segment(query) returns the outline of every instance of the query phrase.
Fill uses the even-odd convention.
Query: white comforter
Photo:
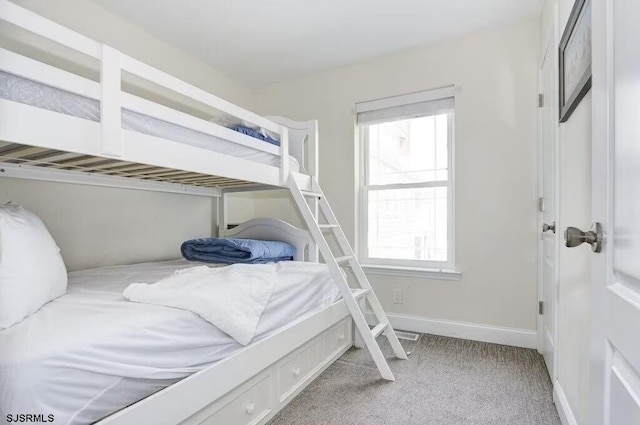
[[[177,271],[172,275],[153,284],[135,283],[128,286],[123,293],[124,297],[131,301],[183,309],[197,314],[233,338],[242,345],[246,345],[254,338],[259,320],[273,293],[277,280],[285,285],[298,283],[301,277],[295,272],[303,269],[305,273],[304,280],[322,282],[331,281],[327,266],[303,264],[290,262],[263,264],[236,264],[224,267],[199,266]]]
[[[190,311],[127,301],[121,293],[132,282],[152,283],[194,264],[183,261],[172,261],[106,268],[70,273],[68,292],[17,324],[0,332],[0,424],[8,423],[7,414],[54,414],[54,424],[85,424],[94,422],[105,416],[243,349],[239,343],[218,328]],[[329,305],[338,298],[338,288],[328,276],[312,272],[327,268],[321,265],[290,262],[285,277],[278,279],[256,327],[254,341],[264,339],[277,330]]]

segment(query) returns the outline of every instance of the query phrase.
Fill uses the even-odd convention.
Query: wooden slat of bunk
[[[130,163],[131,162],[118,161],[118,166],[110,168],[104,171],[105,174],[119,174],[128,175],[131,171],[148,170],[155,169],[159,167],[151,166],[146,164]]]
[[[121,171],[117,169],[117,164],[112,164],[110,167],[106,164],[101,166],[82,168],[82,171],[111,176],[117,176],[130,177],[129,171]],[[143,168],[140,167],[135,169],[137,170]],[[148,167],[144,167],[144,169],[148,169]]]
[[[170,182],[187,185],[203,186],[210,187],[223,187],[232,183],[229,181],[225,181],[214,178],[209,179],[204,179],[196,181],[185,180],[179,179],[171,180],[167,180]],[[241,183],[242,185],[246,185],[246,183]]]
[[[13,148],[10,146],[6,148],[0,149],[0,156],[9,156],[16,159],[22,158],[39,153],[44,149],[37,147],[23,146],[22,145]]]
[[[0,156],[0,161],[9,163],[13,164],[17,164],[26,163],[27,161],[28,160],[20,159],[15,159],[10,157]]]
[[[158,167],[154,167],[147,170],[141,170],[140,172],[130,173],[133,176],[140,178],[148,178],[150,179],[158,177],[185,175],[191,175],[195,174],[192,172],[181,170],[176,170]]]
[[[108,167],[107,166],[96,168],[94,172],[107,175],[125,176],[130,177],[133,175],[132,172],[147,171],[155,168],[155,167],[143,164],[124,164],[124,167],[122,162],[118,162]]]
[[[0,148],[0,155],[7,155],[11,153],[16,153],[29,148],[34,148],[32,147],[18,144],[2,142],[2,146]],[[40,149],[42,148],[38,148],[36,149]]]
[[[215,183],[196,183],[198,184],[190,183],[184,183],[177,181],[176,182],[172,182],[172,183],[186,185],[190,186],[203,187],[219,188],[221,186]]]
[[[221,185],[226,188],[237,187],[241,187],[251,185],[256,185],[252,182],[245,181],[239,180],[235,180],[231,183]]]
[[[140,178],[164,180],[187,182],[211,181],[220,182],[227,182],[236,181],[238,180],[229,179],[216,176],[209,175],[196,173],[174,173],[176,174],[160,175],[155,175],[143,176]]]
[[[189,183],[181,183],[184,184],[189,185],[193,184],[198,185],[212,185],[218,187],[226,187],[232,184],[231,182],[210,181],[209,181],[205,182]],[[246,183],[241,183],[242,185],[246,185]]]
[[[177,181],[179,178],[184,177],[192,176],[194,174],[180,173],[175,175],[161,176],[152,175],[148,176],[147,175],[137,176],[131,176],[133,177],[145,180],[156,181],[165,181],[170,182]]]
[[[81,155],[76,158],[69,159],[56,162],[60,165],[64,167],[81,168],[84,166],[93,164],[94,163],[102,163],[106,158],[85,155]]]
[[[238,180],[220,179],[222,180],[217,180],[215,181],[219,184],[225,185],[230,184],[236,184],[236,183],[240,184],[245,185],[249,184],[249,182],[241,181],[242,180]]]
[[[193,174],[192,175],[175,178],[175,180],[179,181],[186,184],[203,182],[218,181],[215,177],[203,175]]]
[[[31,161],[40,162],[44,166],[54,165],[57,161],[61,161],[67,159],[73,158],[78,156],[79,154],[59,151],[42,150],[44,151],[29,158]]]
[[[109,170],[114,168],[121,167],[124,165],[141,165],[139,164],[135,164],[131,162],[125,162],[118,159],[110,158],[100,158],[100,161],[86,163],[80,166],[87,171],[96,170]]]
[[[87,172],[97,172],[101,170],[105,167],[115,166],[114,165],[117,161],[117,160],[102,158],[98,161],[86,162],[79,166],[81,170]]]
[[[89,172],[108,172],[113,171],[113,169],[117,167],[122,166],[122,161],[117,160],[113,159],[104,159],[104,161],[100,163],[95,163],[89,166],[82,166],[83,170]],[[132,165],[134,164],[128,163]]]
[[[217,180],[213,179],[200,178],[200,180],[196,180],[195,182],[193,176],[191,179],[179,178],[173,178],[162,181],[168,181],[183,184],[193,185],[208,184],[217,184],[218,182]]]
[[[234,181],[229,180],[225,181],[215,180],[209,180],[211,181],[206,181],[194,183],[193,184],[212,184],[218,186],[225,186],[233,183]],[[242,185],[247,184],[243,182]],[[183,183],[186,184],[190,184],[192,183]]]
[[[194,176],[176,178],[175,180],[179,181],[184,184],[211,183],[229,183],[235,180],[226,179],[218,177],[213,176],[201,175],[192,175]]]
[[[181,180],[171,180],[171,182],[188,185],[206,186],[215,187],[247,186],[250,183],[238,180],[222,180],[214,178],[213,179],[194,182],[185,181]]]
[[[138,173],[144,171],[155,170],[159,167],[142,164],[138,164],[106,158],[99,158],[94,161],[92,161],[87,158],[79,159],[78,160],[64,163],[65,164],[56,165],[57,168],[68,168],[71,164],[73,169],[80,171],[106,175],[112,175],[126,177],[137,177]]]
[[[143,180],[156,181],[165,181],[166,179],[155,178],[152,176],[148,176],[143,173],[137,171],[131,172],[119,172],[117,173],[109,172],[109,170],[102,172],[98,169],[97,173],[111,175],[117,175],[123,177],[134,178]],[[158,167],[153,167],[151,168],[147,168],[139,170],[140,171],[152,172],[158,170]],[[184,173],[183,171],[179,173]],[[177,172],[179,171],[174,171]]]
[[[162,182],[177,183],[178,183],[182,184],[182,180],[179,178],[166,177],[162,178],[149,178],[144,180],[146,180]],[[196,183],[184,183],[187,184],[191,184],[196,185]]]
[[[181,177],[182,178],[188,177],[188,175],[182,175],[178,176],[163,176],[159,177],[155,176],[149,176],[137,177],[144,180],[152,181],[165,182],[170,182],[174,183],[179,181]]]
[[[250,182],[200,173],[117,160],[112,158],[98,157],[37,147],[22,145],[14,143],[0,144],[0,161],[10,163],[28,165],[51,169],[79,171],[94,174],[134,178],[158,182],[171,183],[208,188],[231,187],[238,187],[250,185]]]
[[[202,183],[194,184],[188,183],[190,184],[179,182],[181,181],[170,181],[166,183],[172,183],[186,185],[200,187],[217,188],[221,187],[218,184],[214,183]]]
[[[77,160],[81,157],[77,154],[72,156],[68,156],[54,162],[49,161],[37,160],[32,160],[26,159],[25,162],[35,166],[41,166],[55,169],[66,170],[72,170],[81,168],[80,166],[76,166],[68,161]]]

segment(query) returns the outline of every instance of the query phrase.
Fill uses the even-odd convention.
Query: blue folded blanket
[[[238,126],[234,127],[235,132],[236,131],[247,135],[266,142],[280,147],[280,142],[268,136],[257,130],[244,126]]]
[[[295,253],[295,247],[288,243],[276,241],[267,241],[233,238],[203,238],[186,241],[181,245],[181,252],[184,258],[191,261],[196,261],[231,264],[238,263],[264,263],[293,260]]]

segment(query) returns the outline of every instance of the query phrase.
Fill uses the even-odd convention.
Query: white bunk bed
[[[148,65],[26,10],[6,0],[0,3],[3,23],[0,33],[3,46],[0,50],[0,78],[6,93],[0,100],[0,140],[7,142],[0,152],[0,160],[8,164],[3,172],[8,176],[53,180],[76,181],[80,178],[84,184],[118,185],[117,179],[105,180],[104,175],[142,179],[146,182],[169,182],[183,186],[148,185],[143,188],[216,196],[220,195],[220,187],[237,187],[248,183],[281,187],[291,175],[306,187],[317,172],[317,142],[316,122],[294,123],[292,128],[243,109]],[[268,132],[279,141],[280,147],[226,128],[243,122]],[[79,177],[74,173],[43,173],[30,167],[91,173],[95,178]],[[139,187],[129,179],[127,184]],[[19,145],[28,146],[29,150],[21,149]]]
[[[234,105],[100,43],[79,34],[5,0],[0,2],[0,176],[219,197],[219,235],[287,241],[297,247],[295,260],[317,262],[320,249],[344,298],[270,335],[176,383],[102,419],[99,424],[263,424],[353,344],[354,322],[385,379],[394,378],[374,338],[384,333],[399,358],[407,358],[317,184],[317,122],[294,122],[280,117],[265,118]],[[268,188],[290,188],[311,232],[271,219],[252,220],[228,231],[225,203],[227,193]],[[255,128],[280,142],[277,146],[230,129],[239,123]],[[349,256],[337,258],[329,251],[321,229],[335,230],[338,243]],[[380,322],[370,331],[358,304],[366,298]],[[360,286],[352,292],[338,265],[342,261],[351,266]],[[323,212],[328,224],[318,224],[318,210]],[[312,198],[305,204],[304,195]]]
[[[9,403],[0,409],[3,415],[25,413],[13,410],[31,405],[50,406],[46,412],[28,412],[54,415],[58,423],[88,423],[103,418],[100,424],[183,423],[245,424],[265,422],[337,358],[352,345],[352,327],[344,301],[338,299],[338,289],[326,280],[319,288],[315,279],[301,281],[291,278],[279,283],[259,323],[255,340],[244,348],[230,337],[190,312],[177,309],[127,302],[121,296],[123,290],[131,281],[150,282],[195,264],[179,260],[174,261],[110,267],[70,273],[67,294],[45,306],[13,327],[0,332],[0,381],[7,385],[0,399]],[[276,219],[252,219],[229,231],[231,236],[254,239],[276,239],[292,243],[298,254],[304,252],[309,242],[309,233]],[[118,411],[106,417],[115,406]]]

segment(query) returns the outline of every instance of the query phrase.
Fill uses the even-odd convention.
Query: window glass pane
[[[447,261],[448,244],[447,187],[432,187],[430,188],[375,190],[369,190],[368,195],[368,258],[374,258],[439,261]]]
[[[367,125],[364,132],[365,141],[368,145],[368,184],[375,185],[402,183],[414,183],[432,181],[446,181],[448,177],[448,114],[440,114],[431,116]]]

